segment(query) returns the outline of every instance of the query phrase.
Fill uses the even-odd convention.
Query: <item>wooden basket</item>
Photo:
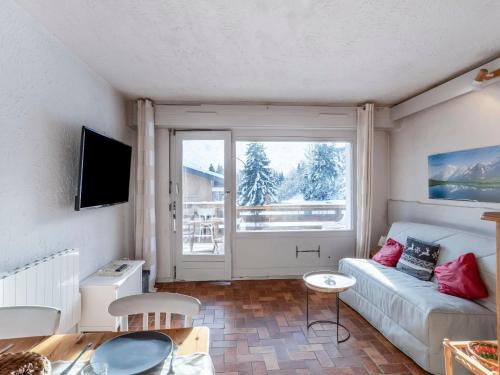
[[[48,375],[51,371],[51,365],[49,360],[45,357],[37,353],[31,352],[18,352],[16,353],[5,353],[0,355],[0,375]]]
[[[470,354],[483,364],[490,368],[493,367],[498,367],[498,360],[491,359],[485,358],[476,353],[475,349],[473,348],[479,345],[485,345],[487,346],[496,348],[498,346],[497,345],[487,341],[473,341],[469,343],[468,342],[467,348]]]

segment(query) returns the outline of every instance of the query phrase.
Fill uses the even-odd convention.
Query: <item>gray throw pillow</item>
[[[437,262],[439,254],[440,246],[439,244],[425,242],[408,236],[406,246],[396,266],[397,269],[408,274],[423,280],[427,281],[431,279],[433,271]]]

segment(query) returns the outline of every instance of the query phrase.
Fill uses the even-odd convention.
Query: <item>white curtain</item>
[[[370,252],[373,196],[373,159],[374,137],[374,104],[370,103],[362,107],[357,109],[357,218],[356,257],[361,258],[369,258]]]
[[[150,271],[149,280],[149,291],[155,291],[154,287],[157,271],[156,231],[155,198],[155,150],[154,107],[152,101],[145,99],[140,99],[137,103],[138,126],[137,151],[136,192],[135,213],[135,258],[145,260],[145,264],[144,269]]]

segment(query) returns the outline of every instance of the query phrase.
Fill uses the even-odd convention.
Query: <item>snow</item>
[[[270,166],[271,162],[267,155],[267,149],[264,145],[275,143],[270,142],[266,143],[248,142],[244,161],[240,158],[244,166],[237,177],[238,185],[238,200],[241,205],[257,206],[272,203],[284,203],[293,200],[320,202],[324,203],[332,200],[345,198],[346,191],[346,167],[348,155],[346,145],[339,147],[334,143],[309,143],[297,165],[286,173],[282,170],[273,170]]]

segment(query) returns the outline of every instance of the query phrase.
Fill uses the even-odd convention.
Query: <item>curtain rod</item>
[[[147,98],[140,98],[153,101],[153,104],[157,106],[181,106],[190,107],[213,106],[228,106],[226,107],[234,106],[277,107],[314,107],[337,108],[358,108],[363,107],[368,103],[362,104],[338,104],[334,103],[330,104],[298,103],[283,103],[265,104],[257,102],[251,103],[247,102],[241,103],[232,103],[230,102],[226,103],[196,102],[188,103],[182,102],[178,103],[174,102],[167,102],[161,101],[155,102],[154,100]],[[389,108],[393,105],[377,105],[376,103],[372,103],[376,109],[379,108]]]

